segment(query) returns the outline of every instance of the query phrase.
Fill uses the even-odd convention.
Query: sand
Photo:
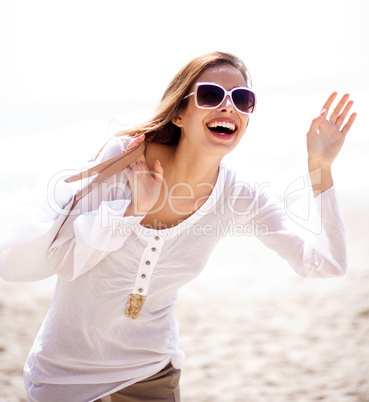
[[[327,279],[301,279],[272,253],[267,253],[250,243],[250,251],[244,250],[241,258],[232,263],[235,274],[227,274],[227,264],[219,265],[219,256],[228,252],[222,245],[201,276],[181,291],[176,309],[181,331],[181,346],[186,354],[181,381],[182,402],[190,402],[329,401],[340,402],[369,401],[369,311],[368,228],[367,193],[353,199],[352,192],[340,195],[347,233],[350,263],[347,274],[341,278]],[[30,347],[47,310],[52,294],[54,279],[39,282],[17,284],[0,281],[0,402],[26,401],[22,378],[22,368]],[[256,275],[240,268],[245,261],[249,261]],[[276,271],[271,271],[269,267],[276,267]],[[279,269],[283,280],[279,281]],[[218,280],[211,280],[218,274]]]

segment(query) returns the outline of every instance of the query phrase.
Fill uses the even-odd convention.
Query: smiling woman
[[[90,195],[79,200],[74,213],[68,217],[49,248],[49,259],[58,278],[55,296],[27,360],[24,372],[26,390],[30,401],[153,401],[180,401],[179,378],[184,354],[178,347],[178,325],[174,316],[174,308],[179,288],[197,276],[203,269],[212,251],[222,237],[236,230],[248,236],[252,233],[264,244],[279,254],[301,276],[323,277],[340,276],[346,271],[346,250],[343,226],[335,195],[330,169],[356,116],[348,114],[353,103],[344,95],[328,118],[329,111],[336,97],[336,92],[328,98],[321,113],[313,120],[308,133],[308,151],[312,182],[318,202],[322,231],[309,242],[291,229],[284,207],[261,188],[239,180],[236,173],[223,163],[223,158],[235,148],[243,136],[256,103],[246,68],[240,59],[228,53],[213,52],[190,61],[171,81],[153,118],[143,124],[119,133],[102,148],[95,162],[108,166],[112,159],[146,143],[145,152],[121,171],[114,171],[93,187]],[[72,202],[66,189],[59,197],[58,204]],[[7,267],[3,265],[1,271],[6,278]]]

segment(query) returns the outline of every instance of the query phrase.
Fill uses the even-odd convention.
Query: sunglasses
[[[252,113],[254,111],[256,100],[255,95],[248,87],[236,87],[229,91],[228,91],[221,86],[217,84],[206,82],[198,82],[195,86],[195,91],[183,98],[184,99],[194,95],[195,104],[198,108],[209,109],[214,109],[219,107],[223,103],[225,98],[229,95],[235,109],[240,112],[246,114]]]

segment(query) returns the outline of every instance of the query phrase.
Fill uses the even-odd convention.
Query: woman
[[[178,288],[199,274],[218,240],[236,227],[252,228],[256,223],[264,228],[263,232],[254,230],[262,242],[285,258],[299,275],[320,277],[342,275],[346,268],[345,239],[333,187],[331,164],[339,152],[356,116],[352,114],[343,126],[352,104],[345,95],[326,119],[337,93],[329,97],[318,117],[313,120],[307,135],[308,159],[315,194],[321,200],[323,233],[316,236],[314,244],[310,244],[289,230],[283,206],[263,192],[237,181],[237,176],[222,163],[222,158],[236,147],[244,134],[256,103],[245,65],[233,55],[215,52],[193,60],[175,76],[164,95],[156,115],[147,123],[121,133],[105,145],[98,158],[98,162],[109,159],[147,139],[146,152],[137,161],[96,188],[76,206],[83,213],[69,217],[50,248],[50,259],[59,277],[51,306],[27,360],[24,375],[29,401],[179,401],[179,375],[183,354],[178,349],[178,328],[173,312]]]

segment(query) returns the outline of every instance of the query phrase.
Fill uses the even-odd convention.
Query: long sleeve
[[[322,194],[315,200],[318,214],[320,220],[316,226],[320,231],[313,237],[311,241],[307,241],[304,252],[304,257],[306,269],[306,276],[319,277],[324,277],[341,276],[347,271],[347,263],[346,240],[345,231],[341,213],[336,196],[335,188],[333,186]]]
[[[95,188],[78,203],[62,227],[50,248],[49,257],[56,273],[63,279],[72,280],[95,266],[111,252],[117,250],[122,246],[131,232],[130,228],[141,221],[143,217],[124,217],[124,213],[131,202],[131,192],[124,174],[121,172],[114,175]],[[96,163],[99,163],[121,153],[126,145],[121,139],[115,138],[107,144]]]
[[[258,237],[264,244],[275,251],[285,259],[299,275],[306,277],[331,277],[344,275],[347,267],[345,232],[334,188],[332,187],[314,200],[310,213],[311,215],[304,226],[300,227],[287,216],[284,205],[277,202],[274,202],[260,214],[260,219],[265,222],[269,230],[268,235]],[[265,213],[266,217],[262,218]]]
[[[252,226],[254,233],[262,243],[285,259],[298,274],[304,277],[331,277],[343,275],[347,268],[346,244],[344,227],[334,187],[332,187],[310,202],[309,219],[298,221],[293,219],[293,214],[289,213],[288,207],[264,191],[254,194],[249,189],[242,197],[238,197],[234,205],[238,212],[242,209],[242,198],[248,200],[247,214],[239,214],[234,218],[234,222]]]
[[[63,214],[63,208],[69,208],[72,202],[73,194],[70,186],[63,182],[58,182],[51,193],[49,192],[41,197],[28,200],[19,207],[2,218],[0,225],[1,230],[0,237],[0,275],[4,280],[15,282],[34,281],[44,279],[54,274],[53,270],[48,261],[48,254],[47,250],[53,237],[55,237],[57,231],[64,219]]]

